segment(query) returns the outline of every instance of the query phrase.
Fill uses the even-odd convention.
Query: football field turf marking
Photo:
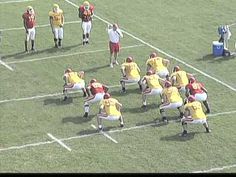
[[[27,144],[19,146],[14,146],[3,148],[0,149],[0,153],[1,151],[5,151],[21,149],[28,147],[41,146],[39,145],[51,144],[57,142],[54,140],[52,141],[48,141],[35,143]],[[114,130],[105,131],[103,132],[112,133],[121,132],[126,131],[138,129],[144,128],[157,125],[157,126],[161,124],[161,123],[156,122],[158,123],[151,123],[143,125],[136,126],[127,128],[118,129]],[[82,135],[76,136],[65,138],[57,139],[62,142],[63,141],[68,141],[68,140],[84,138],[94,136],[99,135],[101,134],[97,132],[95,133],[86,134]],[[207,115],[210,117],[218,116],[219,114],[224,115],[232,114],[236,113],[236,110],[234,111],[225,112],[213,114]],[[170,120],[169,123],[173,123],[177,122],[180,123],[176,120]]]
[[[14,69],[10,66],[4,62],[0,59],[0,64],[4,66],[8,69],[12,71],[14,71]]]
[[[236,92],[236,88],[235,88],[231,86],[226,83],[225,83],[214,77],[213,77],[206,73],[198,69],[182,60],[169,54],[162,50],[148,43],[141,39],[126,31],[122,30],[123,33],[126,34],[134,39],[135,39],[146,45],[155,50],[156,50],[161,53],[173,59],[174,59],[179,62],[203,75],[215,81]],[[104,19],[96,15],[93,16],[107,24],[111,25],[111,23]],[[77,8],[79,8],[79,6],[69,0],[64,0],[68,3]]]
[[[70,148],[66,145],[60,140],[53,136],[52,134],[48,133],[46,134],[52,139],[59,143],[59,144],[65,148],[69,151],[71,151],[71,148]]]
[[[13,1],[6,1],[0,2],[0,4],[14,3],[25,2],[35,1],[33,0],[17,0],[19,1],[15,0]]]
[[[197,171],[191,172],[194,173],[207,173],[215,171],[221,171],[225,169],[229,169],[235,167],[236,167],[236,164],[232,165],[226,166],[216,168],[208,169],[210,170]]]
[[[109,139],[115,143],[119,143],[118,142],[106,133],[101,130],[100,133],[102,134]],[[92,126],[96,131],[97,129],[97,127],[95,125],[91,124],[91,128]]]
[[[81,52],[77,52],[68,54],[60,55],[51,56],[47,57],[37,58],[22,60],[7,62],[4,63],[8,64],[13,64],[22,63],[31,62],[45,60],[59,58],[71,56],[84,54],[95,53],[109,51],[109,49],[101,49],[99,50],[87,51]],[[145,45],[141,44],[136,44],[138,45],[133,45],[129,46],[121,47],[121,49],[126,49],[135,48],[142,47]],[[4,59],[4,56],[3,57]]]

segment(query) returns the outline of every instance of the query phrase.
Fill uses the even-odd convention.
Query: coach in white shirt
[[[123,38],[123,35],[120,29],[119,29],[117,24],[115,24],[111,25],[113,26],[109,25],[107,31],[108,31],[109,39],[110,56],[110,67],[113,68],[113,64],[119,65],[117,64],[119,64],[117,60],[118,54],[120,50],[120,38]],[[114,60],[112,60],[112,56],[114,55]]]

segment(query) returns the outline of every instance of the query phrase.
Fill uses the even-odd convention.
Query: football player
[[[49,12],[49,19],[53,35],[54,35],[54,39],[55,47],[57,48],[61,48],[62,46],[63,32],[64,18],[63,11],[60,9],[58,4],[53,4],[53,10]]]
[[[108,87],[100,83],[95,79],[92,79],[90,82],[89,86],[86,89],[88,95],[88,99],[87,97],[84,103],[84,112],[85,112],[83,117],[87,118],[89,113],[90,105],[94,103],[98,102],[102,100],[104,95],[108,90]]]
[[[164,88],[162,94],[162,98],[163,96],[164,103],[160,105],[160,111],[162,118],[162,120],[166,123],[168,123],[168,120],[166,116],[165,111],[167,109],[178,109],[180,114],[180,118],[184,117],[183,116],[183,113],[181,109],[182,105],[183,105],[183,101],[181,97],[177,88],[173,86],[172,86],[170,81],[165,81],[164,86]]]
[[[25,52],[29,53],[28,52],[28,42],[31,41],[31,51],[35,51],[35,32],[36,18],[34,10],[32,6],[28,6],[25,13],[22,15],[23,21],[24,26],[26,34],[25,45]]]
[[[63,79],[65,82],[65,83],[63,87],[63,93],[64,97],[63,101],[66,101],[68,97],[67,98],[67,94],[68,90],[82,90],[84,94],[83,96],[86,97],[85,81],[83,80],[84,76],[84,71],[76,72],[72,71],[72,69],[71,68],[67,68],[64,73]]]
[[[111,98],[111,95],[108,93],[107,92],[104,96],[104,99],[100,102],[100,106],[99,113],[97,115],[98,129],[100,132],[103,128],[102,121],[102,119],[109,120],[119,120],[120,122],[120,127],[123,127],[124,125],[124,120],[123,118],[120,110],[122,106],[122,104],[118,102],[119,101],[114,98]]]
[[[208,101],[208,96],[207,92],[208,93],[206,88],[204,87],[203,83],[197,82],[195,78],[194,77],[190,77],[189,82],[189,83],[186,87],[186,97],[190,96],[188,95],[193,95],[197,101],[202,101],[204,105],[206,108],[206,112],[207,114],[210,113],[210,107]]]
[[[79,12],[79,18],[81,18],[82,22],[82,26],[83,34],[82,39],[83,37],[83,45],[88,44],[89,44],[89,39],[92,26],[92,19],[94,12],[94,6],[87,1],[84,1],[83,5],[80,6],[78,10]]]
[[[144,108],[146,111],[147,103],[147,96],[158,95],[160,95],[160,97],[163,90],[162,86],[160,82],[161,82],[165,81],[162,79],[151,70],[148,70],[146,74],[141,81],[142,89],[142,99],[143,103],[142,108]],[[161,96],[161,99],[163,102],[162,98]]]
[[[186,136],[187,134],[187,124],[203,124],[203,125],[205,128],[207,133],[209,133],[212,131],[209,128],[206,116],[203,111],[201,103],[198,101],[196,101],[195,97],[192,95],[191,94],[188,98],[188,102],[184,107],[184,116],[181,120],[182,125],[183,127],[183,131],[181,135],[182,136]]]
[[[120,81],[121,87],[121,93],[126,93],[125,83],[138,83],[139,85],[140,90],[142,89],[140,81],[140,69],[136,63],[134,61],[133,57],[129,56],[130,57],[127,57],[125,61],[121,66],[121,72],[123,77],[122,77]]]
[[[163,58],[159,56],[158,57],[156,52],[154,52],[150,54],[149,58],[146,62],[147,67],[147,71],[151,69],[160,77],[164,79],[168,77],[169,76],[169,72],[167,68],[169,65],[170,61],[167,59],[163,59]]]

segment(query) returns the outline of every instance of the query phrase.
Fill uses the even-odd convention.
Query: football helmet
[[[133,57],[130,56],[126,58],[126,62],[131,63],[129,62],[133,62]]]
[[[172,85],[170,81],[165,81],[164,86],[167,88],[171,87]]]
[[[196,98],[192,95],[191,94],[188,98],[188,102],[192,102],[196,100]]]
[[[174,65],[173,72],[176,72],[180,70],[180,68],[177,64],[175,67]]]
[[[151,53],[149,57],[152,58],[153,58],[157,57],[157,53],[156,52],[152,52],[154,53]]]
[[[146,74],[147,75],[151,75],[155,73],[151,70],[148,70]]]
[[[90,82],[91,84],[95,82],[97,82],[97,80],[96,79],[92,79]]]
[[[108,99],[112,96],[108,93],[105,93],[103,98],[106,99]]]
[[[189,80],[190,83],[192,83],[196,82],[196,79],[194,77],[190,77]]]

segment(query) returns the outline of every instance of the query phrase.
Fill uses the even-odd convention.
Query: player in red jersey
[[[84,117],[88,118],[89,109],[91,104],[98,102],[102,100],[104,95],[108,90],[108,89],[109,88],[104,85],[100,83],[95,79],[92,79],[90,82],[89,86],[86,89],[88,95],[88,99],[87,97],[84,104],[84,113],[85,111]]]
[[[89,43],[89,39],[92,26],[92,19],[94,12],[94,6],[87,1],[84,1],[83,5],[80,6],[78,10],[79,10],[79,19],[80,17],[82,21],[83,37],[83,45],[87,44]]]
[[[189,82],[189,83],[186,87],[186,96],[188,97],[189,95],[193,95],[197,101],[203,101],[203,103],[206,108],[206,113],[210,113],[210,109],[209,104],[207,99],[208,97],[207,93],[207,89],[204,87],[203,83],[197,82],[195,78],[194,77],[190,77]]]
[[[25,47],[25,52],[29,53],[28,52],[28,42],[31,41],[31,51],[35,51],[35,32],[36,18],[34,10],[32,6],[28,6],[26,10],[22,16],[23,20],[24,27],[26,32]]]

